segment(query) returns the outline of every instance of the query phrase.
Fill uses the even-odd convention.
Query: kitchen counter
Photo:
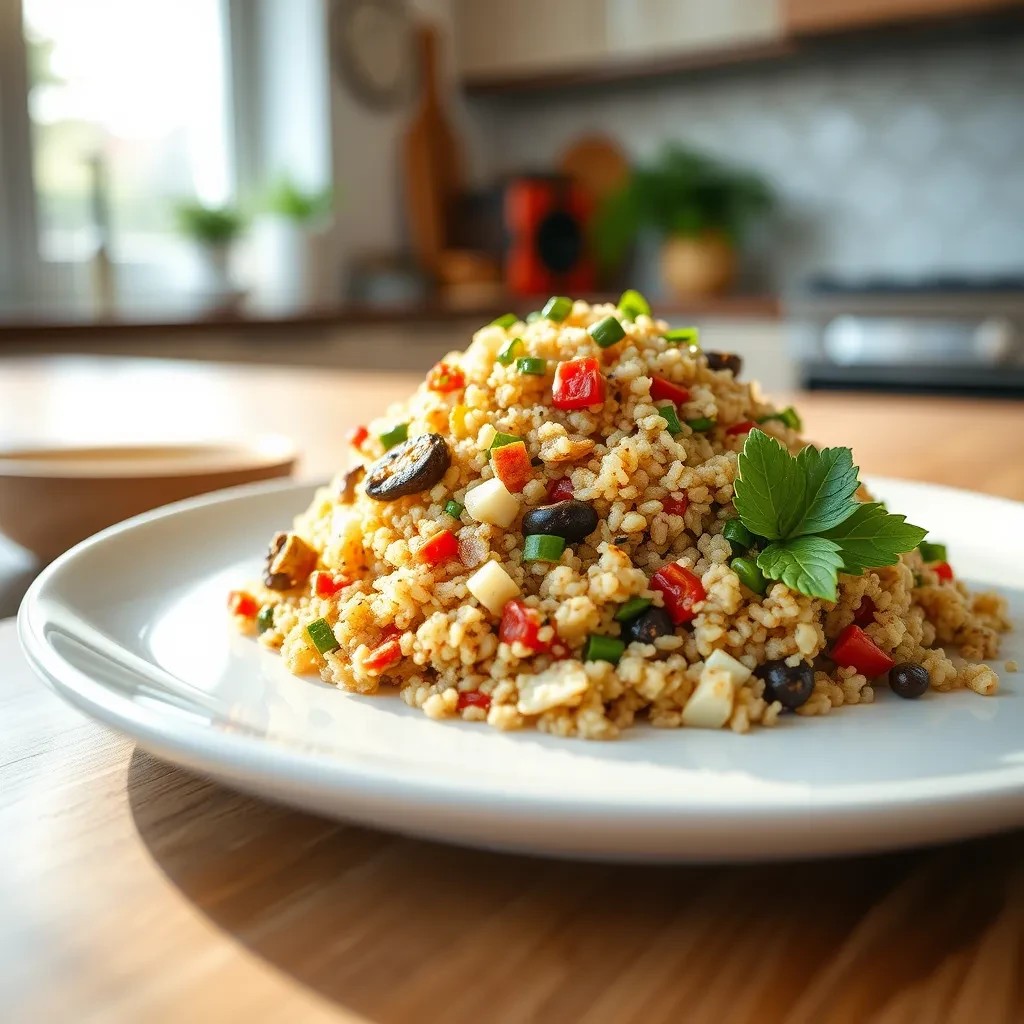
[[[161,762],[66,706],[34,679],[16,651],[13,623],[0,624],[0,895],[0,998],[10,1020],[291,1020],[386,1024],[510,1022],[610,1024],[676,1022],[859,1024],[864,1021],[1011,1024],[1024,1016],[1019,961],[1024,912],[1024,836],[1018,834],[927,850],[827,862],[733,867],[630,867],[546,861],[457,849],[330,822],[251,799]],[[407,392],[417,375],[96,359],[0,361],[0,443],[29,438],[81,442],[131,437],[134,441],[287,432],[304,452],[303,476],[323,476],[344,459],[343,431]],[[1024,500],[1024,403],[793,394],[812,439],[851,446],[864,471],[948,483]]]

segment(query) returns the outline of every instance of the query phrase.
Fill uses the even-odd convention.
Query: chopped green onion
[[[627,647],[621,639],[595,634],[590,634],[587,639],[583,654],[584,661],[605,661],[616,665]]]
[[[488,450],[487,458],[490,459],[490,454],[493,450],[522,440],[522,438],[516,435],[507,434],[500,432],[496,432]]]
[[[640,315],[651,316],[651,308],[645,297],[639,292],[629,288],[622,295],[618,303],[618,308],[627,319],[634,320]]]
[[[378,437],[386,451],[400,443],[405,442],[408,438],[408,423],[402,423],[396,425]]]
[[[590,326],[587,331],[600,348],[607,348],[622,340],[627,335],[620,322],[614,316],[609,316]]]
[[[562,322],[568,317],[572,310],[573,304],[573,300],[567,297],[561,296],[552,296],[543,307],[541,313],[543,317],[555,322]]]
[[[650,599],[638,597],[632,597],[624,603],[614,616],[615,620],[621,622],[627,621],[635,618],[652,605],[653,601]]]
[[[533,561],[558,562],[565,548],[566,543],[564,538],[557,536],[541,534],[531,534],[524,538],[523,560],[528,562]]]
[[[658,415],[666,422],[669,433],[673,435],[677,435],[681,432],[682,428],[675,406],[671,404],[667,404],[658,407]]]
[[[699,331],[697,327],[686,327],[668,330],[664,336],[665,340],[671,344],[676,345],[686,344],[692,349],[699,351]]]
[[[444,510],[447,515],[455,519],[459,519],[464,511],[464,505],[454,500],[449,500],[446,504]]]
[[[543,314],[539,310],[535,310],[528,313],[525,321],[527,324],[531,324],[543,318]]]
[[[948,561],[947,548],[945,544],[925,541],[923,541],[917,546],[924,563],[936,563]]]
[[[687,425],[695,432],[701,432],[711,430],[715,425],[715,421],[706,417],[701,417],[686,421]]]
[[[513,313],[507,313],[498,317],[492,321],[491,326],[499,326],[508,329],[520,320],[517,315]]]
[[[502,347],[497,356],[497,361],[504,366],[509,366],[517,357],[523,348],[523,342],[521,338],[517,337],[511,339]]]
[[[340,644],[337,640],[331,627],[325,618],[319,618],[309,623],[306,628],[307,634],[320,654],[325,655],[339,649]]]
[[[767,587],[767,581],[753,558],[737,557],[731,561],[730,566],[746,587],[758,595],[763,595]]]
[[[790,429],[798,431],[802,429],[802,422],[800,416],[792,406],[791,406],[779,412],[772,413],[758,419],[758,423],[762,424],[772,420],[776,420],[781,422]]]
[[[272,604],[267,604],[262,607],[259,612],[256,619],[257,632],[261,634],[272,628],[274,624],[274,616],[275,606]]]
[[[547,371],[547,360],[537,357],[521,357],[516,360],[516,367],[519,373],[529,375],[544,376]]]
[[[723,536],[729,541],[733,554],[737,556],[746,553],[753,544],[753,536],[738,518],[728,521],[723,528]]]

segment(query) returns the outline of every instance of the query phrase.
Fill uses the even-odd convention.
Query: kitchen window
[[[233,133],[228,0],[4,0],[0,0],[1,62],[9,71],[0,81],[0,170],[7,181],[0,193],[0,230],[10,221],[5,254],[0,255],[0,278],[6,272],[8,293],[79,307],[88,301],[88,276],[81,271],[103,238],[127,290],[143,304],[188,284],[189,249],[174,227],[174,202],[193,197],[212,205],[234,198]],[[18,38],[23,37],[23,54],[14,53]]]

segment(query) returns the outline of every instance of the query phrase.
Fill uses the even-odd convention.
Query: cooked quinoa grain
[[[1009,628],[1004,601],[995,594],[976,594],[913,551],[860,576],[840,575],[836,602],[810,597],[770,579],[760,596],[745,586],[732,568],[733,546],[722,532],[737,516],[733,491],[746,432],[756,424],[794,453],[805,446],[790,417],[767,419],[778,411],[728,365],[665,339],[667,324],[642,314],[626,320],[613,306],[575,302],[564,321],[482,327],[464,352],[449,353],[407,403],[385,410],[352,453],[356,460],[297,517],[287,538],[312,557],[233,599],[232,619],[243,632],[258,632],[258,642],[279,652],[292,673],[309,673],[362,695],[395,689],[407,704],[438,720],[457,717],[503,729],[534,727],[559,736],[609,739],[641,718],[662,729],[702,723],[741,732],[776,723],[780,715],[821,716],[844,706],[871,703],[887,678],[829,658],[841,633],[876,652],[875,665],[911,662],[926,670],[934,691],[968,688],[986,696],[998,689],[998,677],[982,660],[998,656],[1000,634]],[[534,534],[526,560],[525,513],[570,498],[592,510],[598,526],[581,540],[554,514],[531,515],[528,524],[554,523],[563,535]],[[765,682],[751,671],[771,661],[805,677],[804,702],[790,711],[765,696]],[[550,372],[526,375],[497,356],[516,337],[516,358],[543,359]],[[587,329],[610,316],[618,316],[625,337],[604,349]],[[657,609],[660,629],[635,629],[616,615],[628,601],[637,616]],[[385,456],[384,438],[398,424],[406,424],[409,454]],[[680,423],[711,420],[711,427],[670,431],[672,417],[660,414],[668,395]],[[313,632],[332,631],[337,648],[321,655],[306,628],[322,619]],[[622,652],[616,660],[583,661],[588,641],[594,650]],[[430,434],[430,473],[413,459]],[[946,646],[959,649],[966,662],[949,658]]]

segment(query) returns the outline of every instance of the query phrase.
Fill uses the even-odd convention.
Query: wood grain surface
[[[513,1022],[787,1024],[1013,1024],[1024,1019],[1024,834],[878,857],[743,867],[639,867],[547,861],[462,850],[329,822],[250,799],[159,761],[61,703],[38,683],[14,647],[14,624],[0,623],[0,987],[4,1021],[333,1021],[390,1024]],[[133,431],[165,438],[284,431],[306,452],[305,475],[326,474],[341,457],[343,430],[407,391],[408,378],[95,361],[0,363],[0,442],[17,435],[94,441]],[[1024,404],[816,395],[795,397],[814,439],[852,445],[864,471],[938,481],[1024,499]]]

